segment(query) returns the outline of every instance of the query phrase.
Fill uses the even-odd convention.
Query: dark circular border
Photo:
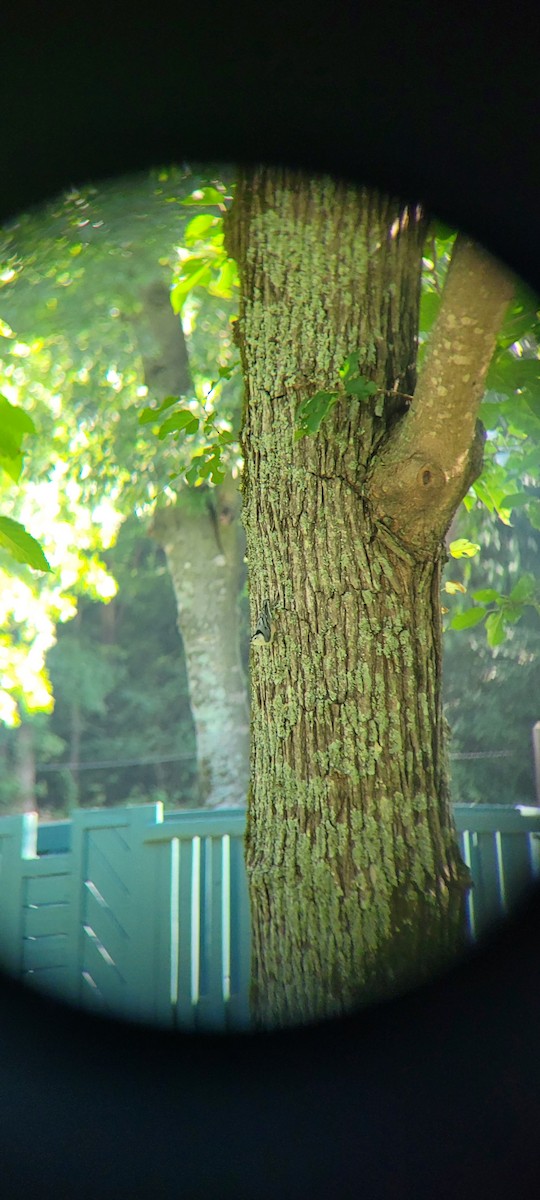
[[[279,1034],[192,1037],[92,1018],[34,995],[5,978],[0,981],[0,1185],[5,1196],[150,1197],[265,1198],[355,1196],[443,1200],[537,1196],[540,1160],[539,896],[508,924],[499,938],[447,977],[396,1001],[339,1022]],[[67,186],[174,161],[276,161],[336,173],[427,203],[434,212],[474,234],[533,285],[539,286],[537,103],[538,19],[524,12],[469,5],[305,5],[180,5],[169,15],[163,7],[98,3],[14,6],[4,13],[0,88],[2,123],[0,220],[48,198]]]

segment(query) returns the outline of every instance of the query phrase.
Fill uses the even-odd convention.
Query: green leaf
[[[173,414],[161,425],[157,436],[162,440],[171,432],[183,432],[187,435],[197,432],[199,425],[199,420],[190,410],[182,409]]]
[[[504,497],[503,504],[504,508],[509,509],[523,507],[533,501],[535,497],[531,493],[519,492]]]
[[[223,482],[226,472],[221,463],[221,446],[215,445],[204,451],[194,459],[190,468],[185,474],[186,481],[192,485],[199,486],[206,480],[210,478],[213,483],[217,485]]]
[[[432,224],[433,231],[436,238],[445,241],[456,236],[456,231],[442,221],[435,219]]]
[[[197,286],[204,286],[210,282],[211,278],[211,271],[210,266],[206,260],[201,263],[201,259],[196,259],[196,266],[188,271],[190,265],[187,261],[183,264],[182,275],[172,288],[170,293],[171,303],[173,310],[176,314],[180,313],[187,296],[192,289]]]
[[[530,504],[528,511],[528,519],[533,528],[540,530],[540,499],[535,499]]]
[[[213,214],[200,214],[192,219],[185,228],[183,237],[183,241],[186,246],[194,245],[197,241],[203,239],[215,223],[217,219]]]
[[[14,459],[20,454],[20,439],[9,430],[0,428],[0,454],[3,458]]]
[[[371,395],[378,391],[377,385],[372,381],[360,376],[346,378],[344,386],[346,393],[357,397],[362,400],[367,398]]]
[[[465,594],[467,590],[465,586],[461,582],[453,581],[445,581],[444,588],[445,592],[451,595],[459,593]]]
[[[529,389],[523,389],[523,398],[528,409],[534,418],[534,432],[540,431],[540,395],[533,395]]]
[[[472,486],[477,497],[485,506],[491,514],[494,512],[495,504],[484,485],[481,479],[478,479]]]
[[[317,433],[322,423],[338,399],[338,392],[318,391],[315,395],[301,402],[297,410],[297,418],[301,428],[297,432],[298,436]]]
[[[479,608],[471,608],[455,615],[450,622],[450,627],[457,630],[461,630],[467,628],[471,628],[483,621],[486,616],[485,609]]]
[[[235,284],[238,284],[238,273],[236,263],[231,259],[227,259],[221,267],[216,277],[209,287],[209,291],[212,295],[225,298],[229,298],[232,294],[232,289]]]
[[[497,603],[502,599],[502,595],[494,589],[487,588],[485,589],[481,589],[472,593],[472,598],[483,603]]]
[[[516,282],[514,299],[507,312],[497,340],[503,347],[510,346],[528,333],[538,320],[538,312],[539,300],[537,294],[533,292],[518,279]]]
[[[505,601],[501,606],[505,621],[512,623],[516,623],[523,616],[524,608],[524,603],[516,603],[512,604],[509,599],[505,599]]]
[[[499,351],[492,360],[486,379],[486,387],[504,393],[510,393],[519,388],[538,385],[540,380],[540,364],[536,358],[519,357],[510,348]]]
[[[350,373],[358,371],[359,361],[362,351],[359,349],[347,356],[338,371],[340,378],[344,380]]]
[[[237,362],[227,366],[220,366],[218,370],[218,374],[220,379],[224,379],[229,380],[238,368],[240,364]]]
[[[157,410],[159,414],[171,407],[179,401],[180,397],[179,395],[169,395],[162,400]]]
[[[0,394],[0,423],[3,428],[7,428],[15,434],[25,435],[26,433],[35,434],[36,430],[35,424],[29,414],[17,406],[12,405],[6,397]]]
[[[22,469],[21,443],[25,434],[35,434],[36,430],[34,423],[30,416],[20,408],[11,404],[5,396],[0,395],[0,456],[1,464],[10,476],[17,482]],[[10,461],[12,464],[11,468],[7,465]]]
[[[51,568],[39,544],[26,530],[22,524],[6,516],[0,516],[0,545],[5,547],[16,561],[26,563],[35,569],[43,571],[50,572]]]
[[[23,458],[22,454],[4,457],[0,453],[0,469],[3,469],[16,484],[18,482],[22,471],[23,463]]]
[[[441,299],[440,295],[434,290],[425,290],[422,295],[420,304],[419,321],[419,330],[423,333],[427,333],[431,330],[440,309]]]
[[[481,421],[488,430],[493,430],[499,425],[501,418],[507,414],[507,406],[502,402],[496,402],[485,400],[480,405],[478,414]]]
[[[140,412],[138,419],[139,423],[143,425],[152,423],[166,410],[179,402],[180,395],[169,395],[156,408],[146,407]]]
[[[180,204],[184,206],[201,205],[214,205],[216,204],[223,205],[224,201],[224,194],[213,187],[206,186],[200,189],[197,189],[187,197],[180,201]]]
[[[215,445],[204,449],[197,452],[193,458],[190,468],[186,471],[184,476],[188,483],[193,486],[200,486],[212,473],[215,468],[219,471],[220,463],[221,447]]]
[[[505,510],[503,506],[503,489],[495,487],[491,479],[488,481],[487,477],[480,477],[472,486],[477,498],[483,503],[490,513],[496,512],[500,520],[506,525],[510,525],[508,510]]]
[[[142,425],[153,423],[156,421],[160,411],[156,408],[146,407],[138,414],[138,422]]]
[[[525,573],[518,581],[510,593],[509,600],[520,604],[528,602],[535,594],[537,587],[537,582],[534,576],[530,573]]]
[[[502,643],[505,639],[505,619],[503,610],[488,614],[486,621],[486,631],[488,644],[493,647]]]
[[[199,477],[199,472],[200,458],[197,458],[192,464],[190,468],[186,471],[185,476],[186,481],[192,486],[194,486]]]
[[[451,542],[449,546],[449,550],[452,557],[456,558],[467,557],[474,557],[480,550],[480,545],[472,542],[465,538],[460,538]]]

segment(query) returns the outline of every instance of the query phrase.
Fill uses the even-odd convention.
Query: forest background
[[[243,802],[242,770],[235,794],[225,765],[233,727],[240,756],[246,756],[249,694],[249,636],[247,590],[240,533],[230,518],[238,502],[242,389],[233,332],[238,298],[235,270],[223,251],[221,219],[229,204],[235,175],[221,166],[181,167],[74,189],[42,209],[23,215],[0,231],[0,391],[2,395],[0,601],[0,803],[3,813],[36,808],[49,817],[65,816],[73,807],[161,801],[170,808]],[[448,538],[449,558],[444,577],[445,641],[444,696],[451,733],[453,799],[462,802],[530,803],[535,799],[530,728],[539,717],[538,594],[535,570],[540,544],[539,437],[540,433],[539,322],[538,299],[519,287],[499,337],[480,414],[488,431],[484,471],[462,503]],[[420,321],[420,357],[435,318],[455,233],[433,222],[425,248]],[[37,538],[52,570],[44,572],[16,534],[13,521]],[[239,672],[236,709],[217,699],[231,670]],[[194,586],[186,592],[186,546],[200,548],[201,562],[192,564]],[[225,570],[228,582],[222,602],[214,571]],[[234,640],[238,663],[224,650]],[[185,397],[181,410],[166,399]]]

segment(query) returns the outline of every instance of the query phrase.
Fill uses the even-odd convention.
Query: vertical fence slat
[[[179,891],[177,899],[179,939],[178,968],[178,987],[175,1008],[175,1023],[182,1028],[192,1028],[194,1023],[194,1009],[192,999],[192,899],[193,877],[193,839],[179,839]]]
[[[248,1029],[251,937],[248,887],[244,863],[244,812],[191,812],[164,816],[161,804],[106,810],[77,810],[57,831],[40,832],[35,813],[0,819],[0,957],[4,966],[20,979],[31,966],[33,982],[49,981],[67,1000],[139,1020],[190,1029]],[[535,806],[455,806],[454,812],[464,854],[470,865],[475,885],[469,896],[469,920],[473,937],[478,937],[518,899],[540,865],[540,809]]]
[[[244,860],[244,836],[230,836],[230,901],[231,923],[231,963],[230,996],[228,1004],[229,1027],[236,1029],[248,1029],[250,1024],[250,1006],[249,993],[251,969],[251,924],[249,895]]]
[[[222,924],[222,836],[205,837],[203,844],[204,872],[203,885],[201,889],[201,961],[200,993],[197,1008],[197,1027],[201,1029],[223,1029],[226,1025],[225,1005],[223,991]]]
[[[149,834],[163,829],[163,806],[159,803],[152,806],[146,806],[146,813],[140,817],[135,816],[132,835],[133,857],[133,903],[135,918],[135,927],[133,941],[133,999],[130,1014],[144,1021],[166,1026],[172,1025],[173,1018],[171,996],[171,965],[172,951],[171,890],[173,850],[171,837],[151,842]],[[142,811],[133,808],[133,814]]]
[[[536,802],[540,807],[540,720],[533,725],[532,734],[535,781],[536,797]]]
[[[467,891],[466,906],[467,938],[469,942],[474,942],[476,933],[475,895],[474,876],[472,869],[472,847],[471,843],[472,835],[469,830],[464,830],[459,833],[459,844],[462,857],[466,865],[469,869],[473,878],[473,886]]]

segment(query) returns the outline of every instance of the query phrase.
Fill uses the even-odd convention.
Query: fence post
[[[540,806],[540,721],[538,721],[533,725],[532,732],[534,763],[536,794],[536,801]]]
[[[23,927],[25,895],[25,884],[23,868],[24,861],[36,857],[38,816],[36,812],[29,812],[4,818],[0,826],[0,961],[3,968],[17,978],[21,975],[23,959]]]

